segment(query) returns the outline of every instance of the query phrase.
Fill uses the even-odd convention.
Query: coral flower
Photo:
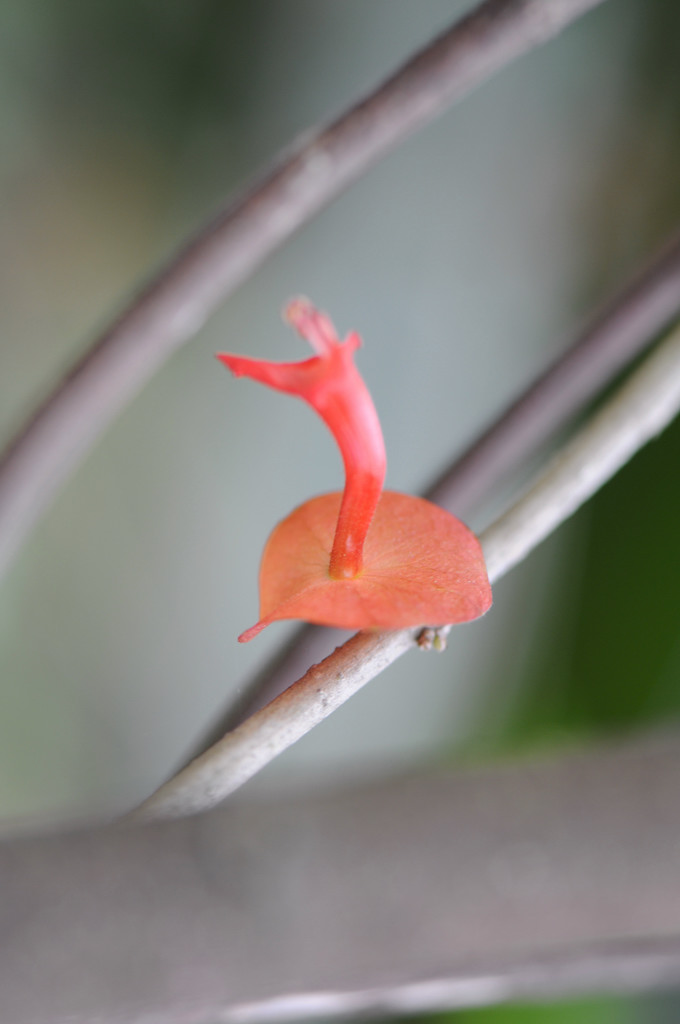
[[[217,355],[233,372],[306,400],[323,419],[338,444],[345,468],[345,490],[308,500],[275,527],[266,544],[260,568],[260,620],[238,638],[245,643],[276,619],[296,619],[349,629],[390,628],[459,623],[480,617],[491,606],[491,591],[479,541],[461,521],[439,507],[420,498],[382,490],[386,467],[383,435],[373,401],[354,363],[354,354],[362,340],[353,332],[340,342],[328,317],[302,298],[289,303],[284,316],[318,354],[300,363],[278,363],[228,354]]]

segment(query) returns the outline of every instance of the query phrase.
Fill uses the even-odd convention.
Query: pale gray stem
[[[680,411],[680,327],[676,327],[625,383],[560,452],[514,504],[480,536],[492,582],[503,576],[602,486],[642,446],[661,431]],[[178,817],[208,809],[232,793],[415,644],[420,629],[357,634],[260,711],[256,713],[157,790],[131,817],[138,819]]]

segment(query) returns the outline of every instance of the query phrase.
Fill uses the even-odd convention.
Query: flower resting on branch
[[[344,492],[327,494],[307,501],[276,526],[266,544],[260,568],[260,621],[238,637],[245,643],[276,619],[296,619],[348,629],[393,629],[421,625],[441,625],[469,621],[485,613],[491,605],[491,590],[479,541],[460,520],[424,499],[382,489],[386,467],[383,436],[373,401],[355,365],[354,353],[362,342],[355,332],[340,341],[329,318],[304,299],[292,300],[284,315],[318,354],[300,363],[278,363],[221,353],[217,356],[237,376],[244,376],[306,400],[322,418],[337,441],[346,475]]]

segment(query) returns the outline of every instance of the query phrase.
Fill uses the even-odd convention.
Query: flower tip
[[[286,303],[282,311],[282,316],[285,322],[294,327],[299,328],[301,322],[315,312],[314,307],[310,300],[303,296],[297,296]]]
[[[343,343],[343,346],[350,351],[355,351],[363,346],[363,342],[361,336],[355,331],[353,331],[348,334]]]
[[[242,357],[234,356],[228,353],[215,353],[215,358],[224,365],[236,376],[240,375],[239,365]]]
[[[267,621],[260,621],[239,635],[237,639],[239,643],[247,643],[260,633],[268,623]]]
[[[283,313],[284,320],[298,332],[312,347],[321,356],[328,355],[339,343],[337,335],[333,324],[327,315],[315,307],[308,298],[300,296],[290,301],[284,308]]]

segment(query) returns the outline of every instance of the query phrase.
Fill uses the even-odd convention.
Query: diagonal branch
[[[569,347],[556,359],[427,490],[424,496],[457,515],[466,516],[497,484],[556,434],[630,362],[652,343],[680,312],[680,232],[675,233],[634,276],[592,316]],[[235,702],[222,711],[196,745],[192,759],[217,742],[225,734],[275,697],[303,673],[308,665],[321,659],[331,647],[328,629],[307,624],[300,626],[286,643],[256,674]]]
[[[217,216],[155,278],[64,377],[0,458],[0,576],[52,496],[120,410],[173,351],[189,339],[219,304],[304,223],[397,144],[514,59],[553,36],[580,15],[603,0],[486,0],[413,58],[383,84],[330,125],[297,142],[254,186]]]
[[[661,345],[559,453],[520,498],[481,537],[490,578],[493,583],[508,572],[615,474],[645,443],[657,435],[680,411],[680,326],[676,327]],[[420,628],[385,632],[358,633],[320,664],[314,666],[290,688],[234,730],[159,789],[132,814],[133,819],[177,817],[202,811],[216,805],[329,715],[392,662],[418,643]]]

